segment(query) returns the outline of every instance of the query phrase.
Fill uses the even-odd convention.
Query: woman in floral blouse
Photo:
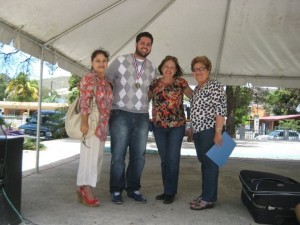
[[[105,72],[107,68],[109,55],[105,50],[96,50],[92,53],[91,60],[91,65],[92,71],[83,76],[80,82],[80,103],[82,119],[81,124],[81,131],[83,136],[87,134],[89,129],[88,118],[90,111],[90,101],[92,100],[94,93],[94,88],[96,85],[96,102],[100,117],[99,122],[94,135],[89,138],[86,138],[81,144],[79,165],[77,177],[77,187],[78,185],[77,193],[79,202],[80,202],[88,206],[94,207],[99,206],[100,202],[93,194],[93,190],[100,178],[100,174],[103,160],[104,146],[107,135],[107,128],[113,95],[112,94],[112,87],[105,76]]]
[[[193,210],[201,210],[213,207],[217,199],[217,192],[219,169],[217,165],[212,160],[207,157],[206,153],[214,144],[218,145],[222,144],[222,131],[224,124],[226,112],[226,98],[224,89],[218,81],[210,79],[210,75],[212,67],[211,62],[206,56],[201,56],[193,59],[191,63],[191,67],[194,77],[198,84],[194,90],[191,100],[191,118],[193,137],[198,159],[201,163],[202,183],[202,194],[198,197],[190,202],[190,208]]]
[[[181,145],[185,132],[185,126],[186,122],[183,104],[183,95],[191,96],[192,90],[189,86],[186,80],[180,77],[183,74],[177,58],[172,56],[166,56],[159,66],[158,69],[162,77],[157,79],[152,82],[149,88],[149,99],[152,99],[152,112],[153,132],[161,160],[162,179],[164,188],[164,190],[162,194],[156,196],[156,200],[163,200],[163,203],[168,204],[172,203],[177,192]]]

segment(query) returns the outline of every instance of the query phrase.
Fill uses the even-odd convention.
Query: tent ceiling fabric
[[[228,85],[244,85],[251,82],[253,86],[270,86],[300,88],[300,0],[294,0],[161,0],[157,1],[149,0],[85,0],[71,1],[49,0],[2,0],[0,11],[0,42],[8,44],[13,41],[15,47],[36,57],[41,58],[41,49],[44,48],[44,60],[53,63],[57,62],[60,67],[74,73],[81,75],[87,71],[90,66],[90,55],[94,49],[103,48],[111,53],[112,59],[118,55],[134,52],[135,48],[135,35],[142,31],[150,31],[154,37],[154,42],[152,52],[149,57],[157,66],[166,55],[173,55],[177,57],[190,83],[195,84],[191,74],[190,65],[191,59],[198,55],[206,55],[212,60],[213,66],[212,74],[222,83]]]

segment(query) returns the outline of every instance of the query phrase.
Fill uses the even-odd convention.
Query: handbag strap
[[[97,87],[98,85],[97,84],[97,80],[95,75],[94,80],[94,96],[96,96]]]
[[[94,80],[94,86],[93,97],[90,103],[90,107],[91,107],[95,106],[93,105],[96,104],[96,94],[97,88],[98,84],[97,86],[97,80],[95,75]]]

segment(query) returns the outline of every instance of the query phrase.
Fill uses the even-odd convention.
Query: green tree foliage
[[[7,85],[10,80],[10,79],[7,75],[3,74],[0,74],[0,101],[3,101],[6,97],[5,92]]]
[[[55,103],[56,101],[57,95],[55,94],[50,95],[52,96],[46,96],[44,94],[42,100],[43,98],[43,102],[48,103]]]
[[[250,113],[249,106],[251,102],[253,99],[253,91],[251,88],[245,87],[241,87],[239,92],[239,96],[237,99],[235,111],[235,125],[248,124],[249,124],[250,115],[248,114]]]
[[[29,79],[29,75],[21,72],[17,76],[17,77],[13,79],[9,82],[5,91],[8,100],[24,102],[25,101],[37,101],[38,99],[38,84],[36,80],[31,80]]]
[[[69,80],[69,89],[70,93],[68,99],[69,103],[72,103],[76,98],[79,94],[79,90],[78,88],[79,82],[81,78],[80,76],[73,74],[72,74]]]
[[[65,118],[67,111],[68,107],[60,107],[55,110],[61,112],[61,113],[53,115],[51,118],[52,121],[48,121],[51,123],[52,137],[53,139],[57,139],[64,138],[68,137],[68,136],[65,129]]]
[[[266,88],[254,87],[250,90],[252,90],[252,103],[258,104],[260,105],[264,105],[266,101],[266,97],[270,92],[270,90]]]
[[[276,115],[284,115],[297,114],[296,110],[296,106],[300,104],[300,89],[279,89],[269,93],[266,97],[266,109],[267,109]]]
[[[242,124],[245,125],[250,123],[250,108],[252,103],[254,102],[257,104],[262,104],[265,100],[266,93],[268,93],[268,90],[257,87],[251,88],[252,87],[230,86],[226,86],[227,108],[227,112],[226,129],[233,138],[235,135],[235,127]]]
[[[248,87],[232,86],[227,86],[226,88],[227,106],[227,114],[226,127],[228,132],[234,137],[235,133],[235,127],[238,125],[245,124],[249,124],[249,105],[253,98],[253,93],[252,89]]]
[[[284,129],[295,130],[300,131],[300,120],[296,120],[292,119],[291,120],[287,120],[279,121],[279,127]]]
[[[50,89],[44,88],[42,90],[42,102],[49,103],[53,103],[57,102],[56,99],[62,97],[55,91],[51,91]]]
[[[0,118],[0,125],[6,125],[3,117],[1,115]]]

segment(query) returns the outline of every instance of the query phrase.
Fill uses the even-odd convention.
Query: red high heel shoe
[[[78,202],[83,204],[87,206],[94,207],[98,207],[100,205],[100,201],[96,198],[92,199],[89,199],[85,192],[83,187],[79,187],[77,190],[77,194]]]

